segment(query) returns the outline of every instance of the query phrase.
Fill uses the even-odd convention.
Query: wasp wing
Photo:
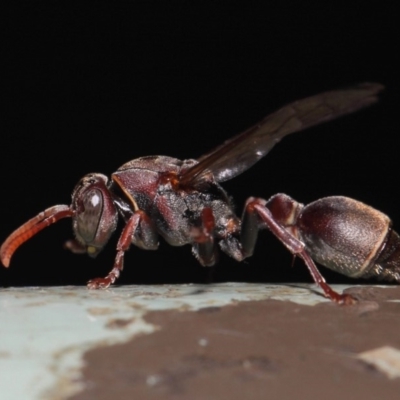
[[[180,177],[180,184],[194,187],[202,182],[205,175],[211,172],[218,183],[231,179],[244,172],[267,154],[275,144],[287,135],[339,117],[343,115],[351,113],[374,103],[378,100],[377,95],[384,87],[377,83],[364,83],[347,89],[324,92],[289,104],[270,115],[254,126],[226,141],[221,145],[198,159],[199,163],[183,172]]]

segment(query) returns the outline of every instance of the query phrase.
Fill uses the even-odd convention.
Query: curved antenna
[[[74,213],[68,205],[57,205],[47,209],[28,221],[18,228],[10,235],[8,237],[2,245],[0,249],[0,260],[5,267],[9,267],[11,257],[18,248],[25,242],[42,230],[52,224],[64,218],[71,217]]]

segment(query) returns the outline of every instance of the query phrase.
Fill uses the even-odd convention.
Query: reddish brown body
[[[289,104],[267,117],[257,125],[236,136],[197,160],[180,160],[165,156],[154,156],[138,158],[123,165],[112,175],[111,180],[99,173],[89,174],[82,178],[73,191],[71,206],[61,205],[52,207],[27,222],[10,235],[0,249],[1,260],[7,268],[12,254],[20,245],[42,229],[62,218],[72,217],[75,239],[67,242],[67,247],[75,253],[85,252],[92,256],[96,256],[116,229],[118,218],[123,218],[125,224],[118,242],[114,266],[106,277],[93,279],[88,284],[88,288],[106,288],[117,279],[123,267],[124,252],[133,244],[143,249],[152,250],[158,248],[159,236],[173,246],[191,245],[194,254],[203,266],[215,265],[219,249],[239,261],[252,255],[259,230],[267,228],[295,255],[303,259],[314,280],[323,290],[326,296],[339,303],[351,303],[353,299],[335,292],[327,285],[312,259],[346,276],[375,276],[400,282],[400,243],[398,235],[390,229],[390,219],[378,211],[357,201],[343,197],[330,197],[319,200],[305,207],[285,195],[279,194],[268,200],[249,198],[241,219],[237,217],[228,197],[219,183],[233,178],[249,168],[267,154],[276,143],[286,135],[357,110],[374,103],[382,86],[378,84],[364,84],[348,89],[323,93]]]
[[[150,156],[141,158],[128,162],[121,167],[111,176],[114,182],[124,194],[129,204],[129,208],[135,211],[140,210],[146,214],[152,222],[156,233],[162,236],[170,245],[179,246],[192,243],[196,227],[200,228],[203,222],[202,212],[205,208],[210,210],[214,220],[213,226],[215,239],[223,240],[231,234],[238,234],[240,230],[240,223],[233,210],[226,194],[222,188],[213,178],[212,173],[203,180],[203,190],[181,187],[178,177],[187,169],[197,164],[196,160],[180,160],[165,156]],[[203,259],[199,258],[204,265],[209,265]],[[145,243],[140,246],[146,248]]]
[[[336,196],[320,199],[308,205],[303,206],[284,194],[279,194],[274,196],[267,202],[267,206],[285,228],[290,230],[305,246],[307,251],[314,260],[330,269],[347,276],[354,278],[361,277],[365,278],[374,276],[378,278],[400,282],[400,237],[391,227],[391,221],[388,216],[369,206],[353,199],[341,196]],[[279,212],[285,210],[284,214]]]

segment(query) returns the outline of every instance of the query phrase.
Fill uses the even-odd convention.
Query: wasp
[[[67,241],[67,246],[73,253],[85,253],[94,258],[107,243],[117,227],[118,218],[125,222],[118,240],[114,265],[106,277],[89,280],[88,285],[90,289],[107,288],[117,280],[123,268],[125,253],[132,244],[144,250],[157,250],[160,237],[173,246],[191,245],[194,255],[202,266],[212,266],[217,262],[218,248],[239,262],[253,254],[260,229],[267,229],[275,235],[293,255],[303,260],[316,284],[321,288],[325,296],[340,304],[354,302],[349,295],[336,293],[326,282],[317,268],[315,262],[349,277],[373,277],[400,282],[400,237],[392,228],[389,217],[367,205],[347,197],[337,196],[323,198],[305,206],[284,194],[277,194],[268,199],[250,197],[246,202],[241,219],[235,213],[230,198],[220,184],[241,174],[261,159],[285,136],[353,112],[375,103],[383,86],[376,83],[364,83],[347,89],[324,92],[286,105],[250,128],[197,159],[180,160],[169,156],[146,156],[127,162],[111,175],[111,180],[101,173],[91,173],[84,176],[73,189],[71,205],[56,205],[47,209],[28,221],[12,233],[1,246],[0,258],[5,268],[9,266],[11,257],[19,246],[43,229],[64,218],[71,217],[75,239]]]

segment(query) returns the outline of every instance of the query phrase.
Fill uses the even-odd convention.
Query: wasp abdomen
[[[384,245],[387,241],[391,223],[390,219],[384,214],[361,202],[343,196],[334,196],[318,200],[304,207],[299,216],[297,223],[298,235],[305,244],[308,251],[317,262],[333,270],[350,277],[359,277],[368,275],[383,254]]]

